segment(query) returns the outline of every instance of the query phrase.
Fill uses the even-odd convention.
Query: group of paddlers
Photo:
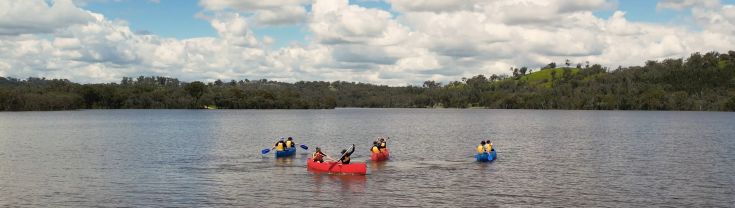
[[[371,152],[376,153],[387,151],[386,150],[387,147],[386,138],[380,137],[375,141],[374,140],[373,145],[371,148]],[[388,138],[389,140],[389,137]]]
[[[290,148],[294,148],[296,145],[296,143],[294,142],[292,137],[288,137],[284,142],[284,138],[282,138],[270,149],[275,149],[278,151],[283,151]]]
[[[492,146],[492,142],[489,140],[485,141],[481,141],[480,144],[481,145],[478,145],[476,149],[477,153],[481,153],[479,154],[485,153],[489,153],[494,150]]]
[[[279,151],[283,151],[289,148],[294,148],[296,145],[292,137],[288,137],[285,141],[282,137],[271,149],[275,149]],[[374,153],[379,153],[387,150],[387,140],[388,138],[378,137],[373,143],[373,145],[370,150],[370,151]],[[489,153],[494,151],[492,142],[489,140],[482,140],[476,149],[477,153]],[[355,146],[353,143],[348,152],[347,148],[342,150],[340,159],[336,161],[344,164],[349,164],[351,155],[355,150]],[[330,160],[335,161],[335,160],[330,157],[323,152],[319,147],[316,147],[314,153],[312,153],[312,160],[315,162],[324,162],[325,157]]]
[[[355,146],[353,143],[350,150],[344,149],[341,151],[341,156],[339,160],[335,160],[330,157],[323,152],[319,147],[316,147],[314,152],[311,157],[314,162],[324,162],[325,157],[333,161],[336,161],[343,164],[350,164],[350,158],[351,154],[355,152]],[[379,152],[384,151],[387,147],[387,138],[380,137],[375,141],[373,142],[373,146],[371,149],[372,152]]]

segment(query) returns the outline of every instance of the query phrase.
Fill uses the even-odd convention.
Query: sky
[[[0,0],[0,76],[22,78],[33,77],[62,78],[84,83],[118,82],[125,76],[167,76],[189,81],[264,79],[292,82],[303,80],[350,81],[394,85],[419,84],[426,80],[446,82],[480,74],[508,74],[511,67],[539,68],[551,62],[598,63],[608,67],[642,65],[645,61],[687,57],[690,53],[735,50],[735,0],[395,0],[67,0]]]

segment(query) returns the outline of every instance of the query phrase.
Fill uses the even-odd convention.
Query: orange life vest
[[[323,155],[324,157],[323,153],[319,152],[314,152],[312,155],[313,162],[314,161],[323,161]]]

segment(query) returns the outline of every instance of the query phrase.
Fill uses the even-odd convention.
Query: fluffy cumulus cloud
[[[662,0],[657,3],[657,7],[659,8],[666,9],[686,9],[692,7],[702,7],[713,8],[719,6],[720,2],[719,0]]]
[[[13,36],[4,36],[0,38],[0,74],[8,76],[39,76],[70,79],[86,82],[118,81],[122,76],[155,75],[178,77],[189,80],[204,79],[221,79],[247,77],[288,77],[275,71],[265,63],[267,53],[264,47],[249,28],[245,18],[236,13],[219,14],[209,20],[212,26],[220,36],[181,40],[134,33],[125,22],[108,20],[103,15],[91,13],[93,20],[83,24],[76,24],[57,29],[50,38],[30,34]]]
[[[567,58],[574,63],[599,63],[609,67],[640,65],[646,60],[684,57],[693,52],[734,50],[735,43],[735,6],[713,1],[661,0],[657,9],[688,10],[697,28],[638,22],[628,18],[625,11],[614,11],[610,17],[597,17],[593,12],[601,10],[614,10],[616,1],[596,0],[502,0],[492,1],[470,0],[386,0],[391,9],[368,8],[351,3],[347,0],[274,0],[268,1],[200,0],[204,12],[198,15],[208,21],[218,36],[185,39],[165,38],[150,34],[132,32],[126,22],[111,20],[100,14],[84,10],[70,0],[29,0],[25,1],[1,1],[0,11],[0,76],[65,78],[85,82],[100,82],[119,81],[122,76],[157,75],[176,77],[186,80],[273,79],[284,81],[313,80],[344,80],[396,85],[418,84],[425,80],[450,81],[479,74],[508,73],[508,67],[539,67],[551,62],[563,63]],[[307,41],[274,49],[269,44],[277,40],[267,36],[261,38],[253,31],[252,27],[266,27],[277,24],[302,24],[309,32]],[[29,18],[25,15],[44,12],[48,17]]]
[[[90,13],[76,7],[71,0],[57,0],[50,4],[45,1],[37,1],[33,0],[29,1],[0,1],[0,35],[14,35],[36,33],[49,33],[59,28],[63,28],[75,24],[83,24],[94,19]]]
[[[414,11],[437,12],[447,12],[463,10],[472,9],[475,4],[482,1],[472,0],[446,0],[442,1],[432,0],[387,0],[392,6],[394,10],[403,11]]]
[[[207,10],[216,11],[226,11],[231,10],[245,12],[254,15],[254,19],[258,22],[266,25],[299,23],[305,20],[307,13],[305,7],[307,0],[201,0],[199,4]]]

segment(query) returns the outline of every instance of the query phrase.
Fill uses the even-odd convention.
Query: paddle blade
[[[261,149],[261,154],[266,154],[270,152],[270,149],[263,149],[262,151]]]
[[[308,150],[308,146],[307,146],[303,144],[302,144],[299,146],[305,150]]]

